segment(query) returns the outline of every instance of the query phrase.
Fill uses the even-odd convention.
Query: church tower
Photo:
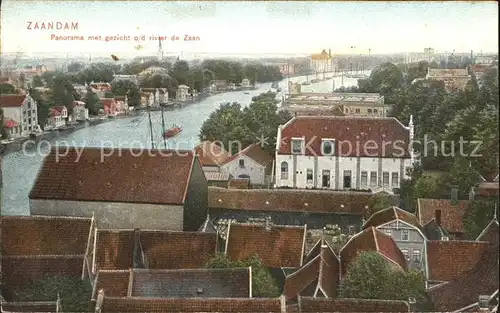
[[[161,39],[159,39],[159,43],[157,56],[158,62],[162,62],[163,60],[163,51],[162,46]]]

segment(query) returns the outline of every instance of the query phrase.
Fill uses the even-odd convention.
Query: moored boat
[[[166,139],[175,137],[181,133],[183,129],[184,128],[174,125],[173,127],[169,129],[164,132],[163,137]]]

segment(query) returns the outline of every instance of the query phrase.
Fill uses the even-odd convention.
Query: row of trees
[[[289,113],[281,111],[277,112],[277,106],[276,93],[268,92],[252,98],[252,102],[246,107],[237,102],[221,104],[219,108],[210,114],[209,118],[203,124],[200,131],[200,140],[219,141],[223,143],[225,147],[230,147],[235,151],[229,151],[236,154],[238,147],[230,144],[232,142],[240,142],[243,147],[247,146],[258,141],[263,145],[264,149],[270,152],[274,151],[278,126],[287,122],[292,117]]]

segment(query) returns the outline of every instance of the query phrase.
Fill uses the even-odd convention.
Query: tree
[[[347,270],[347,275],[344,283],[342,287],[342,296],[348,298],[374,299],[393,300],[400,300],[407,301],[410,296],[421,302],[425,300],[425,281],[423,275],[418,272],[404,272],[394,269],[381,255],[376,252],[362,252],[357,259]]]
[[[100,99],[98,95],[94,92],[89,89],[86,94],[85,99],[86,106],[89,112],[89,115],[93,115],[94,116],[98,115],[100,110],[104,108],[100,102]]]
[[[44,85],[44,83],[41,77],[42,76],[36,75],[33,77],[32,84],[32,85],[34,88],[39,87],[43,87]]]
[[[113,63],[94,63],[89,66],[82,71],[83,79],[86,83],[95,82],[111,82],[114,78],[114,74],[120,70],[120,66]]]
[[[29,93],[30,93],[31,97],[37,102],[37,119],[38,123],[43,130],[47,120],[47,119],[49,115],[50,109],[52,106],[49,102],[44,99],[43,98],[40,92],[34,89],[30,89]]]
[[[383,210],[393,206],[396,205],[394,197],[386,193],[381,192],[374,195],[370,198],[368,206],[368,210],[366,210],[365,215],[366,219],[370,218],[373,214],[381,210]]]
[[[28,302],[37,301],[56,301],[59,294],[61,301],[61,305],[65,312],[93,312],[92,304],[90,300],[92,292],[92,287],[89,281],[84,281],[79,278],[62,276],[47,276],[30,284],[24,288],[20,294],[18,294],[16,301],[24,301]]]
[[[446,174],[444,179],[447,183],[449,187],[456,186],[458,189],[458,195],[459,199],[468,199],[469,193],[471,189],[478,181],[480,176],[479,172],[474,169],[466,158],[460,156],[455,158],[451,171]]]
[[[0,84],[0,95],[7,94],[16,94],[16,89],[13,85],[4,83]]]
[[[463,223],[466,235],[469,240],[475,240],[483,230],[493,218],[495,210],[495,206],[498,206],[498,201],[488,200],[475,200],[473,201],[469,201],[466,211],[463,217]]]
[[[179,85],[189,85],[188,78],[189,72],[190,70],[189,65],[186,61],[180,60],[175,63],[174,63],[172,71],[172,77],[177,81]]]
[[[444,190],[446,190],[446,183],[444,178],[438,173],[426,173],[417,179],[414,188],[414,195],[415,199],[422,198],[429,198],[440,199],[443,195]]]
[[[8,139],[9,137],[9,135],[6,128],[4,124],[4,112],[3,108],[0,107],[0,123],[1,121],[0,130],[0,138],[4,139]]]
[[[207,268],[247,268],[251,266],[252,272],[252,295],[255,297],[269,298],[278,297],[281,292],[279,286],[269,270],[264,265],[257,255],[253,255],[247,259],[242,261],[233,261],[228,258],[227,255],[220,253],[210,260],[209,260],[205,266]]]
[[[137,89],[138,91],[138,87],[131,81],[127,80],[122,80],[114,82],[111,85],[113,94],[117,96],[123,96],[127,95],[128,92],[133,89]]]
[[[79,62],[72,62],[67,65],[67,71],[71,73],[74,73],[79,72],[83,70],[85,65]]]

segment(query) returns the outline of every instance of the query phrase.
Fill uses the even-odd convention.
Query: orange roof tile
[[[282,302],[279,298],[179,298],[166,298],[162,299],[156,298],[114,298],[104,296],[101,308],[103,313],[127,313],[132,312],[136,313],[143,312],[153,313],[176,312],[188,313],[201,312],[207,313],[211,312],[224,313],[281,313]]]
[[[306,155],[322,155],[321,150],[321,146],[322,138],[335,139],[337,144],[334,150],[334,154],[350,157],[363,156],[368,156],[372,157],[379,156],[395,158],[409,157],[408,145],[409,141],[409,130],[397,120],[394,118],[375,118],[344,116],[300,116],[295,117],[282,127],[281,140],[278,153],[288,155],[292,153],[291,148],[291,139],[305,137],[305,143],[309,143],[310,150],[306,148]],[[373,142],[377,144],[377,149],[374,148]],[[359,144],[360,149],[355,149]],[[403,155],[401,149],[405,150]]]
[[[486,248],[489,246],[489,242],[461,241],[427,241],[427,259],[429,271],[428,274],[428,279],[435,281],[450,281],[467,271],[471,269],[477,264]]]
[[[94,285],[94,291],[92,295],[92,300],[97,299],[97,294],[99,290],[104,289],[106,294],[112,297],[126,297],[128,294],[130,275],[130,270],[99,270],[95,278]]]
[[[133,266],[134,233],[133,230],[98,230],[97,234],[95,258],[96,262],[96,268],[99,270],[105,270],[128,269]]]
[[[423,225],[427,224],[431,220],[435,218],[436,210],[441,210],[441,226],[448,231],[452,233],[463,233],[465,232],[463,224],[463,217],[466,212],[469,201],[463,200],[458,201],[457,204],[453,204],[451,200],[441,199],[421,199],[418,199],[418,214],[419,222]]]
[[[353,192],[310,190],[286,189],[230,189],[214,187],[209,187],[208,204],[209,208],[233,209],[237,210],[258,211],[295,212],[324,213],[346,213],[350,214],[363,215],[369,205],[369,201],[372,196],[371,192]]]
[[[273,156],[269,153],[263,150],[261,143],[256,143],[249,146],[228,158],[226,160],[224,163],[225,164],[237,159],[242,156],[246,156],[262,166],[266,166],[273,162]]]
[[[90,232],[91,224],[91,218],[67,217],[37,216],[1,216],[2,231],[1,234],[2,252],[4,256],[21,255],[80,255],[85,253]]]
[[[58,308],[57,301],[45,301],[41,302],[1,302],[1,312],[9,313],[20,312],[58,312]]]
[[[363,230],[369,227],[377,227],[395,220],[400,220],[404,222],[417,228],[421,228],[422,227],[414,215],[406,211],[396,207],[391,207],[386,209],[379,211],[375,213],[367,220],[363,226]]]
[[[231,223],[228,228],[228,232],[226,246],[226,254],[233,260],[244,260],[255,254],[260,258],[265,266],[278,268],[279,267],[298,267],[302,265],[303,253],[305,242],[306,227],[286,226],[280,226],[272,225],[268,231],[265,226]]]
[[[369,227],[352,237],[340,251],[341,268],[341,272],[343,276],[347,274],[349,266],[356,260],[360,253],[373,251],[378,252],[387,259],[403,270],[407,271],[407,263],[404,256],[392,238],[373,227]]]
[[[225,150],[217,144],[213,142],[208,141],[204,141],[194,148],[194,152],[197,154],[199,159],[202,166],[218,166],[222,164],[230,157],[230,153]]]
[[[360,312],[391,312],[406,313],[410,311],[408,303],[403,301],[387,300],[356,299],[330,299],[320,298],[300,297],[299,300],[300,313],[320,313],[343,312],[347,313]]]
[[[1,95],[0,96],[0,107],[21,107],[26,97],[26,95],[7,95],[3,94]]]
[[[194,160],[194,154],[190,151],[167,151],[131,149],[124,149],[118,150],[95,148],[85,148],[79,151],[75,148],[60,148],[58,152],[55,147],[45,159],[29,196],[32,199],[71,200],[76,201],[98,201],[134,203],[169,204],[180,205],[184,202]]]

